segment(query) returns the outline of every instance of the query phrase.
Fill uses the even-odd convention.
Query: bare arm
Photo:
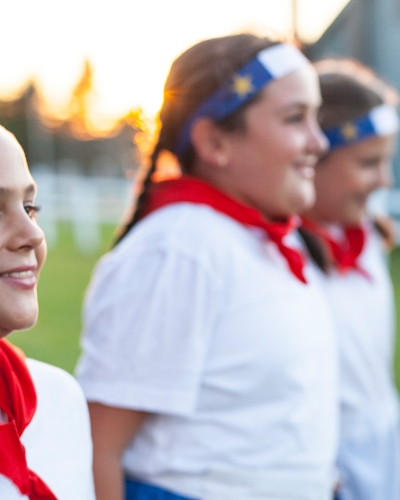
[[[123,472],[121,466],[121,461],[123,453],[125,449],[134,437],[149,414],[144,412],[106,406],[98,403],[89,403],[89,408],[92,431],[94,457],[93,463],[95,487],[97,500],[124,500],[124,489]]]

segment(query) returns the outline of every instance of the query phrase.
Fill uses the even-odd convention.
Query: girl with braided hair
[[[338,496],[341,500],[398,500],[400,496],[400,430],[398,398],[393,379],[394,309],[393,292],[387,267],[385,241],[391,238],[390,229],[380,221],[375,221],[367,214],[367,203],[370,196],[376,189],[389,186],[391,178],[390,166],[394,151],[399,122],[396,109],[397,94],[367,68],[357,62],[348,60],[325,60],[316,65],[320,79],[323,102],[320,112],[320,123],[330,142],[330,152],[320,160],[316,170],[316,203],[306,217],[301,231],[322,271],[321,280],[334,314],[339,338],[340,368],[340,397],[341,435],[338,462],[340,485]]]
[[[12,134],[0,126],[0,499],[5,500],[95,500],[91,467],[92,450],[87,407],[82,392],[73,377],[59,369],[32,359],[26,359],[22,352],[3,338],[13,331],[29,328],[35,324],[38,312],[36,291],[37,281],[46,256],[46,245],[43,233],[36,223],[36,186],[29,172],[22,149]]]
[[[94,465],[97,500],[147,499],[250,500],[331,499],[336,445],[336,353],[333,326],[312,267],[304,259],[295,214],[308,208],[314,201],[314,165],[327,144],[316,122],[321,93],[314,68],[294,46],[244,34],[206,40],[184,52],[173,64],[166,82],[159,137],[137,206],[116,247],[99,263],[86,296],[83,353],[77,373],[89,403],[94,443]],[[179,178],[155,182],[158,160],[164,151],[177,156],[182,174]]]

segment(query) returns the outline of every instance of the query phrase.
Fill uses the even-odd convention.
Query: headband
[[[334,127],[324,130],[324,132],[328,139],[330,144],[330,149],[335,149],[353,144],[374,136],[383,137],[396,133],[399,129],[399,118],[396,109],[392,106],[386,104],[382,104],[374,108],[367,114],[360,117],[353,121],[344,124],[340,126]]]
[[[197,119],[205,117],[218,121],[232,114],[256,95],[267,85],[272,81],[280,78],[305,66],[311,64],[308,60],[295,46],[285,43],[280,43],[260,51],[255,57],[234,73],[224,85],[208,98],[201,103],[182,128],[178,137],[175,152],[180,159],[190,145],[190,134],[192,126]]]

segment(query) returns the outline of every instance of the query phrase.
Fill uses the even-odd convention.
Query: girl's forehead
[[[17,198],[23,198],[28,195],[34,195],[37,189],[35,183],[26,167],[21,166],[9,167],[5,170],[0,161],[0,199],[5,201]]]
[[[273,82],[264,88],[261,94],[259,101],[268,102],[274,107],[283,106],[320,106],[321,102],[321,98],[320,89],[316,71],[310,66],[295,71]]]
[[[20,146],[13,136],[3,131],[0,131],[0,188],[4,194],[10,194],[10,191],[26,191],[28,188],[32,190],[31,186],[35,185],[28,169],[24,155]]]

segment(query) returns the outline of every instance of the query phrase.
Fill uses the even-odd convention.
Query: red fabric
[[[22,353],[5,340],[1,338],[0,343],[0,407],[8,416],[8,422],[0,425],[0,474],[6,476],[14,483],[21,493],[25,495],[31,500],[57,500],[47,485],[32,471],[28,467],[26,460],[25,450],[20,440],[21,435],[34,416],[37,404],[36,391]]]
[[[339,242],[333,238],[329,231],[324,227],[316,222],[309,219],[302,218],[302,226],[322,240],[326,247],[335,266],[340,274],[344,274],[353,269],[368,278],[370,278],[369,274],[358,264],[358,259],[361,254],[364,247],[366,236],[365,231],[361,226],[348,227],[343,230],[343,240]]]
[[[307,283],[303,274],[304,258],[301,252],[287,246],[282,242],[285,236],[296,228],[296,219],[292,218],[285,222],[275,223],[270,222],[255,209],[231,198],[214,187],[200,180],[186,176],[180,178],[151,184],[148,192],[147,205],[144,212],[144,216],[168,204],[180,202],[187,202],[207,205],[245,225],[263,229],[277,246],[279,250],[286,260],[292,273],[302,282]]]

